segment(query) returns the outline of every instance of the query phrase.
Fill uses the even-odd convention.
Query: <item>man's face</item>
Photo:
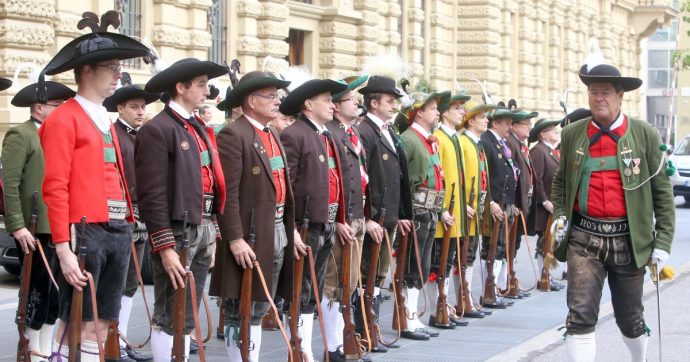
[[[358,114],[358,99],[353,91],[349,91],[344,94],[337,100],[334,101],[335,107],[335,113],[339,119],[349,122],[357,118]]]
[[[472,118],[468,122],[470,130],[476,134],[480,134],[486,131],[488,127],[488,119],[485,112],[479,112]]]
[[[110,96],[114,93],[118,86],[119,79],[121,78],[121,67],[117,59],[102,61],[92,66],[86,67],[87,70],[84,74],[86,77],[88,83],[92,87],[97,95],[104,98],[104,99]]]
[[[127,101],[118,105],[117,107],[120,118],[132,127],[136,129],[142,125],[144,121],[146,113],[146,104],[144,99],[131,99]]]
[[[512,123],[512,129],[513,133],[517,139],[521,142],[528,138],[530,130],[533,128],[530,120],[526,119],[518,122]]]
[[[492,129],[499,134],[502,138],[506,138],[511,128],[512,119],[508,117],[502,117],[504,118],[499,118],[492,121]]]
[[[247,101],[250,111],[250,116],[263,124],[275,119],[280,116],[279,107],[281,102],[278,96],[277,89],[276,87],[269,87],[254,91],[248,96]]]
[[[450,104],[448,109],[444,112],[443,116],[443,120],[450,126],[454,128],[460,125],[462,121],[463,117],[466,113],[465,109],[462,106],[462,102],[454,102]]]
[[[397,111],[397,101],[396,97],[390,94],[383,94],[379,100],[372,100],[371,103],[372,113],[384,121],[391,119]]]
[[[543,140],[554,146],[557,146],[560,142],[560,136],[561,132],[560,128],[554,125],[554,126],[547,127],[547,128],[541,131],[541,136]]]
[[[178,98],[183,104],[185,106],[192,109],[199,108],[204,105],[207,96],[210,94],[208,86],[208,79],[207,74],[193,78],[191,81],[191,85],[187,88],[181,81],[176,84],[178,94]]]
[[[212,113],[210,108],[206,107],[207,108],[200,108],[199,113],[199,117],[206,123],[207,123],[211,122],[213,114]]]
[[[592,112],[594,119],[606,125],[612,123],[618,115],[620,111],[624,91],[617,92],[612,84],[608,83],[594,83],[589,86],[588,93],[589,106]]]
[[[272,120],[271,123],[274,128],[280,133],[294,122],[294,117],[281,114],[279,114],[279,116]]]
[[[425,104],[417,113],[415,118],[417,122],[427,129],[431,129],[435,126],[438,119],[440,115],[438,109],[437,102],[434,100]]]
[[[52,99],[47,101],[47,103],[43,104],[39,103],[34,106],[35,114],[32,115],[40,121],[45,120],[54,110],[65,101],[61,99]]]
[[[331,99],[331,96],[329,92],[325,92],[306,100],[305,103],[306,110],[308,110],[313,118],[312,120],[321,124],[325,124],[327,122],[332,120],[335,108],[335,106]]]

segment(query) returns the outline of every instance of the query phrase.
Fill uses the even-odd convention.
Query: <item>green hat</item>
[[[514,114],[513,121],[514,123],[523,121],[524,120],[534,118],[538,116],[540,114],[537,112],[529,112],[522,110],[517,110],[513,112]]]
[[[463,120],[461,125],[464,126],[467,122],[478,114],[478,113],[485,112],[495,109],[496,107],[492,105],[480,104],[477,102],[471,100],[462,105],[466,112],[464,116],[463,115]]]
[[[528,141],[530,143],[537,142],[539,134],[545,129],[551,126],[555,126],[561,124],[561,119],[550,119],[542,118],[536,122],[532,130],[530,130]]]
[[[507,108],[503,107],[498,107],[488,114],[488,117],[491,122],[492,121],[503,118],[510,118],[513,120],[516,118],[515,113],[514,113]]]
[[[217,108],[224,111],[234,108],[241,105],[244,98],[254,91],[265,88],[274,87],[278,89],[286,88],[291,82],[274,77],[272,74],[260,71],[253,71],[244,75],[235,86],[227,95],[226,99],[221,102],[217,105]]]
[[[465,93],[464,90],[460,90],[455,94],[450,96],[447,101],[442,101],[438,106],[438,111],[442,114],[449,109],[451,104],[455,102],[461,102],[463,103],[471,99],[471,96]]]
[[[450,91],[440,92],[434,92],[430,94],[422,91],[419,91],[409,94],[413,101],[412,105],[402,109],[396,118],[395,122],[398,127],[400,133],[404,132],[411,123],[413,121],[415,113],[425,105],[435,100],[439,105],[440,103],[447,102],[451,95]]]
[[[349,91],[353,90],[357,88],[367,81],[369,75],[364,75],[360,76],[353,76],[347,77],[339,81],[347,84],[347,88],[344,91],[332,94],[333,101],[337,100],[343,95]]]

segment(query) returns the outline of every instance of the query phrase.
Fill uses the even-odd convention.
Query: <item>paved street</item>
[[[561,361],[565,360],[565,351],[562,340],[562,331],[557,331],[563,324],[566,313],[565,295],[564,291],[545,293],[532,290],[532,297],[517,301],[512,308],[496,312],[483,320],[473,320],[470,326],[441,332],[441,336],[428,342],[399,340],[400,348],[385,354],[371,355],[375,361]],[[684,302],[690,299],[690,246],[688,235],[690,220],[690,207],[677,198],[677,231],[670,263],[678,269],[679,275],[674,281],[662,283],[663,328],[664,361],[685,361],[690,353],[690,346],[687,342],[690,337],[690,315]],[[18,280],[0,270],[0,319],[6,322],[0,326],[0,361],[15,360],[17,334],[14,319],[17,302]],[[629,354],[623,343],[612,316],[608,292],[605,288],[597,337],[597,361],[629,361]],[[645,317],[653,332],[649,348],[648,361],[658,361],[656,298],[652,284],[647,282],[645,298]],[[286,348],[278,332],[264,332],[261,361],[286,361]],[[141,296],[137,293],[130,326],[130,336],[135,342],[144,340],[148,331],[148,325]],[[518,254],[517,271],[523,287],[533,284],[535,276],[524,244]],[[227,361],[224,343],[216,339],[215,334],[207,349],[207,360],[212,361]],[[382,307],[382,326],[386,340],[394,337],[391,327],[392,311],[392,301],[386,301]],[[313,344],[317,359],[322,353],[322,343],[316,322]],[[473,294],[478,297],[480,291],[480,273],[476,264]],[[214,324],[217,323],[217,307],[213,301],[210,306]],[[151,303],[153,297],[153,288],[147,285],[147,297]],[[533,251],[535,240],[531,239],[529,243]],[[456,300],[452,294],[449,300]],[[421,300],[420,309],[425,304]]]

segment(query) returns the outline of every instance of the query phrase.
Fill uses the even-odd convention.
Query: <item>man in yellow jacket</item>
[[[461,91],[445,101],[440,103],[438,107],[441,122],[439,127],[435,130],[434,135],[438,140],[438,152],[444,174],[444,180],[445,194],[442,212],[442,216],[437,224],[433,248],[429,281],[426,286],[431,305],[436,305],[439,291],[439,286],[442,282],[446,297],[448,293],[448,276],[452,268],[456,246],[456,239],[463,236],[463,225],[465,206],[463,191],[462,171],[463,167],[459,139],[455,128],[461,124],[465,111],[462,106],[465,101],[470,100],[470,96]],[[456,326],[464,326],[469,323],[465,320],[449,312],[450,326],[445,327],[436,323],[435,309],[431,309],[429,320],[429,325],[441,328],[452,328]],[[444,278],[439,278],[439,273],[442,254],[443,237],[446,231],[450,232],[450,246],[446,256],[447,260]],[[451,199],[453,193],[454,203],[453,211],[449,210]],[[447,223],[442,220],[451,221]]]

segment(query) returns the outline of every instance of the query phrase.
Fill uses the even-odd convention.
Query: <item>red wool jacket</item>
[[[48,215],[53,241],[57,243],[70,241],[70,224],[79,223],[82,216],[86,216],[88,223],[108,222],[109,218],[105,184],[104,144],[102,134],[77,101],[71,98],[55,110],[44,122],[39,131],[39,135],[45,156],[45,176],[43,184],[43,197],[48,211]],[[130,196],[127,189],[118,138],[113,126],[111,124],[111,133],[117,158],[117,162],[129,211],[128,221],[133,222]]]

